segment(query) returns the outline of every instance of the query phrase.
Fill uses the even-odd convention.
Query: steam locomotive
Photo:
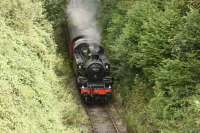
[[[107,102],[111,99],[112,95],[112,88],[113,80],[111,76],[110,75],[110,64],[108,59],[105,54],[104,49],[99,43],[99,41],[93,39],[88,36],[84,36],[84,33],[80,33],[82,32],[78,30],[73,25],[69,24],[68,23],[69,42],[68,47],[69,45],[69,54],[73,61],[73,66],[76,78],[77,85],[81,95],[82,99],[87,103],[95,100],[104,100],[102,101]]]

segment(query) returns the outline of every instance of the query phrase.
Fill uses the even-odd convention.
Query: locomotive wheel
[[[107,96],[105,96],[104,99],[104,104],[108,104],[109,101]]]
[[[86,105],[91,105],[93,102],[92,98],[89,96],[84,95],[83,97],[82,95],[82,99],[83,101]]]

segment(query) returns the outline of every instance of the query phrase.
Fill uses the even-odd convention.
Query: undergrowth
[[[32,0],[4,0],[0,2],[0,82],[0,132],[13,133],[13,132],[26,133],[30,132],[35,133],[57,133],[66,132],[70,133],[74,132],[87,132],[87,125],[88,121],[86,115],[77,99],[75,89],[71,78],[72,76],[65,50],[61,52],[57,48],[65,49],[65,45],[61,28],[58,27],[55,34],[55,22],[58,26],[61,20],[54,20],[57,17],[64,18],[64,16],[59,16],[63,10],[59,9],[65,5],[59,1],[53,1],[58,6],[52,9],[50,14],[47,9],[47,3],[51,4],[52,1]],[[56,17],[49,19],[49,14],[55,15]]]

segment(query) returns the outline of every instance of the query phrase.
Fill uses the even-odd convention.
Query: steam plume
[[[100,0],[71,0],[67,8],[67,14],[68,20],[71,22],[70,27],[72,27],[72,30],[73,34],[86,36],[87,37],[94,40],[98,41],[98,42],[100,45],[101,37],[100,33],[101,35],[100,29],[97,25],[97,17],[99,14],[99,10]]]

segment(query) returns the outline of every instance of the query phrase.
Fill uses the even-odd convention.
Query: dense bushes
[[[0,71],[1,69],[0,77],[0,132],[31,132],[35,133],[52,132],[52,133],[59,132],[81,132],[81,126],[84,126],[87,122],[86,116],[80,106],[76,104],[76,100],[72,95],[72,91],[71,91],[73,84],[70,79],[70,68],[63,53],[58,54],[56,50],[59,45],[63,46],[62,41],[58,41],[55,43],[54,31],[51,22],[45,17],[47,15],[44,2],[39,0],[4,0],[0,2]]]
[[[196,132],[200,130],[199,117],[200,100],[199,87],[200,79],[199,77],[200,71],[199,67],[200,63],[199,59],[200,41],[200,12],[198,8],[198,2],[194,1],[180,0],[182,1],[170,0],[159,1],[161,0],[124,1],[123,3],[127,7],[123,7],[120,0],[111,11],[112,15],[107,16],[104,23],[105,31],[104,29],[105,37],[104,44],[108,49],[109,55],[112,62],[116,86],[118,92],[120,93],[123,103],[126,108],[126,117],[130,127],[134,127],[136,131],[141,132]],[[102,7],[111,6],[106,0]]]

